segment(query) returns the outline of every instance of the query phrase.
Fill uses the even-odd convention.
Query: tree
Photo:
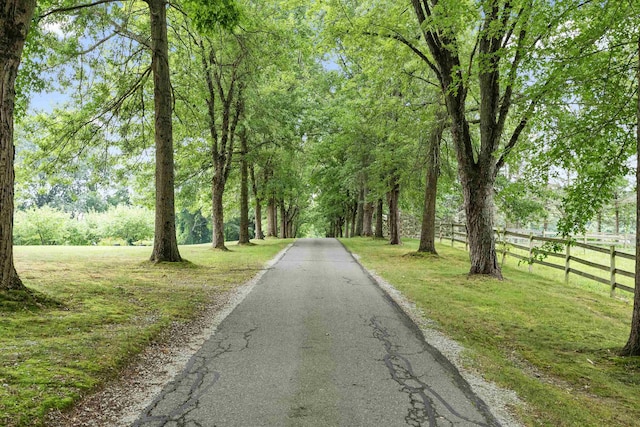
[[[636,216],[636,251],[635,274],[634,304],[631,325],[630,335],[627,342],[621,351],[621,355],[626,356],[640,356],[640,231],[640,184],[637,184],[636,193],[636,201],[637,205]],[[640,35],[638,35],[638,51],[637,49],[638,58],[636,96],[637,100],[636,109],[636,183],[640,183]]]
[[[178,249],[175,222],[175,197],[174,193],[175,183],[174,170],[172,97],[169,64],[166,10],[166,0],[146,0],[149,8],[151,27],[152,53],[152,67],[154,83],[155,138],[156,154],[155,183],[156,200],[154,247],[150,261],[159,262],[182,262]]]
[[[427,174],[426,178],[424,206],[419,247],[417,252],[423,252],[437,254],[435,246],[436,203],[438,180],[440,172],[440,146],[442,137],[446,124],[446,114],[439,110],[432,127],[429,137],[427,159]]]
[[[13,255],[13,235],[14,191],[15,175],[14,164],[15,150],[13,137],[15,98],[15,85],[22,54],[33,16],[36,4],[35,0],[7,0],[0,7],[0,80],[2,84],[0,88],[0,290],[8,290],[25,289],[15,269]]]

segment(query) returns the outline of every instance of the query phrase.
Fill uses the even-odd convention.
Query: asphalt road
[[[168,385],[133,425],[142,427],[313,426],[493,426],[499,425],[451,364],[425,342],[416,326],[380,289],[338,241],[331,239],[303,239],[297,241],[274,267],[265,274],[253,290],[220,325],[216,334],[209,339],[177,378]]]

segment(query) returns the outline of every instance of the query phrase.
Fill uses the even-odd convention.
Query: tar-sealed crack
[[[478,422],[470,419],[457,412],[449,403],[432,388],[421,380],[414,372],[410,360],[397,352],[397,346],[392,343],[391,336],[388,331],[376,317],[372,317],[369,322],[373,330],[373,336],[383,343],[386,351],[384,361],[391,375],[392,379],[402,387],[402,391],[408,394],[410,401],[410,405],[405,420],[408,426],[427,426],[431,427],[452,426],[463,422],[468,425],[488,426],[488,424]],[[435,404],[437,400],[446,410],[447,414],[439,413]]]
[[[152,402],[137,421],[133,423],[131,427],[200,427],[200,423],[188,418],[189,414],[198,408],[201,397],[209,392],[216,384],[221,377],[221,373],[210,369],[210,365],[213,360],[226,353],[248,349],[251,337],[257,326],[244,332],[232,334],[242,336],[243,343],[239,345],[229,337],[215,341],[215,349],[205,354],[193,356],[181,374],[176,377]]]

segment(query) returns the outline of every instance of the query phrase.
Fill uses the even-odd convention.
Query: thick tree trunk
[[[166,11],[166,0],[147,0],[150,12],[152,48],[152,66],[154,81],[155,135],[156,159],[155,181],[156,189],[156,202],[154,247],[150,260],[156,262],[182,262],[178,249],[175,222],[174,171],[174,162],[172,124],[172,95],[168,55],[168,45]]]
[[[267,206],[267,237],[277,237],[277,223],[276,206],[274,198],[269,198]]]
[[[389,243],[392,245],[397,245],[401,244],[400,233],[399,203],[400,187],[397,178],[394,178],[392,182],[392,189],[388,194],[389,216]]]
[[[383,208],[384,210],[383,202],[382,198],[379,198],[377,203],[376,212],[376,216],[375,237],[378,238],[384,238],[383,227]]]
[[[241,152],[241,180],[240,187],[241,185],[240,198],[240,217],[239,244],[250,244],[249,233],[249,221],[248,184],[248,173],[247,152],[248,150],[246,136],[246,130],[242,130],[240,137],[242,154]]]
[[[368,237],[373,237],[373,220],[374,206],[372,202],[366,202],[364,206],[363,215],[363,226],[362,235]]]
[[[294,221],[288,221],[287,226],[287,237],[290,238],[295,238],[295,226]]]
[[[220,177],[214,176],[212,187],[212,247],[216,249],[227,250],[225,245],[224,226],[224,209],[223,204],[224,184],[220,182]]]
[[[629,339],[624,347],[621,351],[621,356],[640,356],[640,188],[636,188],[636,199],[637,203],[636,210],[636,246],[635,279],[634,304],[631,323],[631,327]],[[637,141],[636,164],[636,177],[637,183],[640,183],[640,91],[638,91],[637,98],[637,112],[636,133]],[[638,58],[637,81],[637,88],[640,89],[640,38],[638,41]]]
[[[358,195],[357,207],[356,214],[356,219],[355,236],[363,236],[364,211],[365,199],[366,191],[364,185],[360,189]]]
[[[425,196],[423,216],[421,228],[421,234],[418,252],[423,252],[437,254],[435,246],[435,238],[436,202],[438,179],[440,172],[440,145],[444,128],[445,116],[439,114],[430,135],[427,160],[427,170]]]
[[[494,180],[487,180],[483,182],[480,180],[472,185],[463,185],[466,219],[471,265],[470,274],[489,275],[502,279],[502,276],[495,250],[495,242],[493,218],[494,198],[493,190]]]
[[[0,290],[26,290],[19,277],[14,266],[13,247],[13,226],[15,173],[14,168],[15,147],[13,141],[15,93],[15,83],[22,53],[36,4],[35,0],[10,0],[4,2],[0,10],[0,184]]]

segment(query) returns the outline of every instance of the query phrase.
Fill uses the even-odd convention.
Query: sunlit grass
[[[616,354],[628,337],[632,305],[627,301],[609,298],[606,285],[596,284],[585,286],[572,279],[568,285],[541,275],[543,267],[535,265],[533,274],[528,273],[528,265],[517,267],[517,261],[508,261],[504,268],[505,281],[483,278],[470,279],[467,275],[469,267],[468,254],[462,249],[438,244],[439,257],[421,257],[405,256],[417,249],[417,241],[405,239],[403,247],[391,247],[384,242],[367,239],[343,239],[344,243],[354,252],[360,255],[362,262],[393,284],[438,324],[440,329],[460,342],[468,349],[468,363],[488,379],[516,391],[527,404],[515,409],[527,426],[636,426],[640,417],[640,358],[620,358]]]
[[[191,320],[206,303],[250,278],[260,270],[264,263],[291,241],[269,239],[254,246],[229,245],[230,252],[212,251],[209,245],[182,246],[180,250],[187,263],[154,265],[147,261],[151,253],[151,247],[15,247],[17,269],[25,284],[36,293],[37,298],[21,303],[19,296],[0,293],[0,426],[42,425],[44,416],[51,408],[62,409],[109,378],[115,376],[124,365],[164,328],[172,322]]]

